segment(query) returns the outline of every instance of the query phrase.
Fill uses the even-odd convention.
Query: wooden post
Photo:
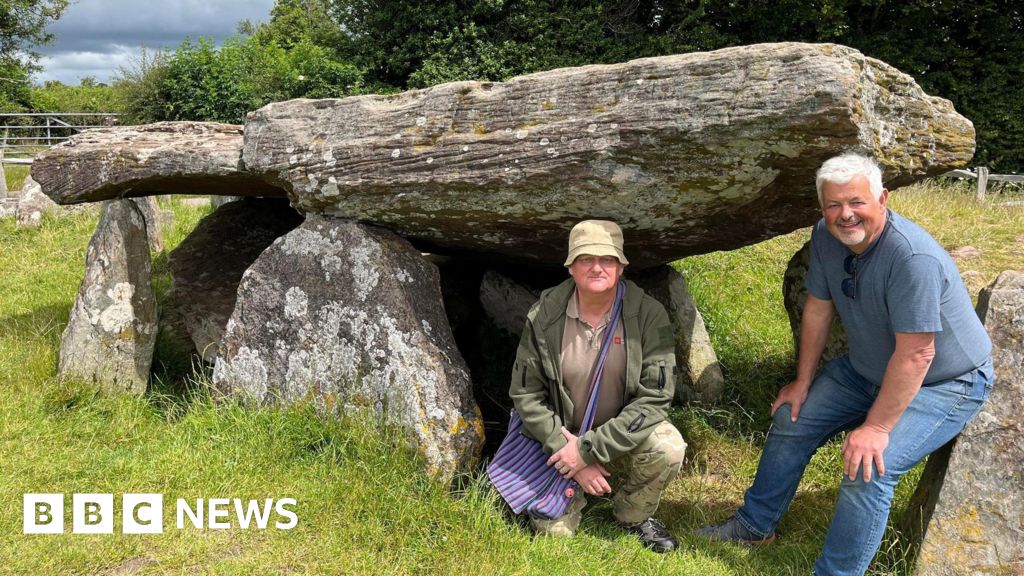
[[[989,174],[989,169],[986,167],[977,167],[977,177],[978,181],[977,188],[977,198],[978,202],[984,202]]]

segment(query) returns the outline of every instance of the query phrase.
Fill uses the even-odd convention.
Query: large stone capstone
[[[780,43],[555,70],[494,82],[458,82],[392,95],[275,102],[250,114],[245,125],[243,159],[247,170],[286,190],[297,208],[378,224],[434,250],[500,253],[512,258],[559,263],[570,227],[583,217],[609,217],[623,226],[634,267],[641,268],[695,254],[747,245],[811,224],[819,215],[812,174],[826,158],[849,148],[869,153],[881,162],[889,189],[965,164],[974,154],[974,128],[947,100],[926,95],[910,76],[850,48],[829,44]]]
[[[214,372],[214,385],[223,392],[264,404],[284,405],[308,401],[326,411],[338,414],[358,409],[370,410],[383,423],[404,427],[439,479],[450,480],[456,472],[468,470],[478,458],[483,440],[483,422],[473,397],[469,372],[455,344],[443,309],[437,269],[406,241],[383,229],[311,215],[302,225],[275,241],[242,276],[234,309],[223,337]]]
[[[141,394],[147,387],[157,333],[157,309],[151,283],[150,252],[143,215],[130,199],[107,202],[95,232],[87,248],[85,274],[61,340],[58,371],[60,375],[83,380],[113,390]]]
[[[932,502],[925,504],[926,509],[934,506],[920,549],[917,573],[922,576],[951,576],[965,574],[1024,575],[1024,441],[1024,421],[1020,418],[1024,411],[1024,271],[1006,271],[979,295],[978,309],[992,340],[995,381],[991,395],[979,414],[956,440],[951,453],[932,455],[917,492],[932,496]],[[948,465],[944,468],[931,464],[936,457],[943,463],[948,456]]]
[[[372,223],[391,230],[429,250],[558,265],[570,227],[584,217],[613,218],[624,227],[634,270],[692,255],[751,244],[811,224],[818,217],[813,173],[824,159],[851,148],[873,155],[881,162],[889,189],[966,164],[974,153],[974,127],[945,100],[926,95],[910,76],[850,48],[831,44],[778,43],[554,70],[496,82],[458,82],[397,94],[273,103],[248,115],[242,138],[236,125],[169,123],[85,132],[43,154],[32,168],[45,193],[62,204],[126,196],[166,193],[287,196],[297,209]]]
[[[284,196],[283,191],[244,171],[241,160],[242,126],[201,122],[161,122],[142,126],[100,128],[84,131],[38,155],[33,162],[32,175],[41,186],[45,194],[60,205],[119,198],[165,194],[222,194],[240,196]]]

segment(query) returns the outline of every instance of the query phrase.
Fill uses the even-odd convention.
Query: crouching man
[[[923,229],[887,208],[888,191],[883,188],[880,169],[870,158],[846,153],[825,162],[818,171],[816,181],[823,217],[812,231],[810,263],[806,277],[808,296],[803,312],[796,379],[781,389],[771,407],[773,419],[752,487],[746,491],[743,505],[729,521],[698,531],[710,539],[753,544],[774,540],[776,527],[791,502],[808,461],[821,445],[846,430],[842,451],[844,468],[839,496],[823,550],[813,566],[817,576],[864,575],[883,537],[896,484],[915,464],[958,434],[981,408],[992,388],[991,344],[950,256]],[[814,374],[837,312],[845,330],[850,353],[829,362],[815,378]]]
[[[621,312],[609,344],[603,368],[593,424],[587,433],[579,434],[590,395],[590,385],[606,327],[610,324],[617,286],[628,262],[624,254],[621,228],[613,222],[590,220],[578,223],[571,231],[566,265],[572,278],[544,292],[530,310],[517,352],[509,394],[529,436],[540,442],[550,458],[547,462],[567,478],[574,478],[580,485],[563,516],[550,520],[531,518],[532,527],[541,535],[572,536],[578,525],[587,497],[614,494],[614,517],[653,551],[669,552],[678,545],[663,523],[653,518],[665,487],[677,474],[683,461],[686,445],[677,429],[665,417],[673,396],[674,338],[665,309],[631,281],[626,280]]]

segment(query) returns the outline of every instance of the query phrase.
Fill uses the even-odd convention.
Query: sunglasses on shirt
[[[846,278],[841,282],[841,289],[844,295],[852,299],[856,299],[856,277],[858,261],[856,255],[848,255],[844,261],[844,269],[847,274],[851,276]]]

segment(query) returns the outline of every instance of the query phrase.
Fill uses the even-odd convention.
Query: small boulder
[[[483,441],[483,422],[471,391],[470,375],[454,341],[443,307],[437,269],[406,241],[386,230],[352,222],[311,216],[300,226],[274,242],[243,275],[234,309],[222,341],[214,372],[214,385],[219,391],[263,404],[280,405],[308,402],[332,414],[367,409],[383,424],[402,427],[424,457],[432,474],[446,483],[458,472],[467,470],[477,461]]]
[[[292,230],[302,222],[302,217],[282,199],[247,198],[236,202],[225,204],[199,222],[193,231],[169,256],[169,264],[173,282],[172,299],[182,318],[183,323],[198,352],[206,362],[214,363],[218,346],[235,305],[237,288],[245,271],[274,240]]]
[[[18,200],[15,214],[17,227],[34,227],[39,226],[45,213],[55,213],[59,212],[59,206],[43,193],[39,184],[34,181],[31,176],[26,176],[21,194]]]
[[[144,392],[148,383],[157,330],[157,316],[156,303],[151,285],[151,262],[144,218],[135,204],[128,199],[106,202],[96,230],[87,248],[85,274],[61,340],[58,371],[60,375],[92,382],[111,390],[140,394]]]

